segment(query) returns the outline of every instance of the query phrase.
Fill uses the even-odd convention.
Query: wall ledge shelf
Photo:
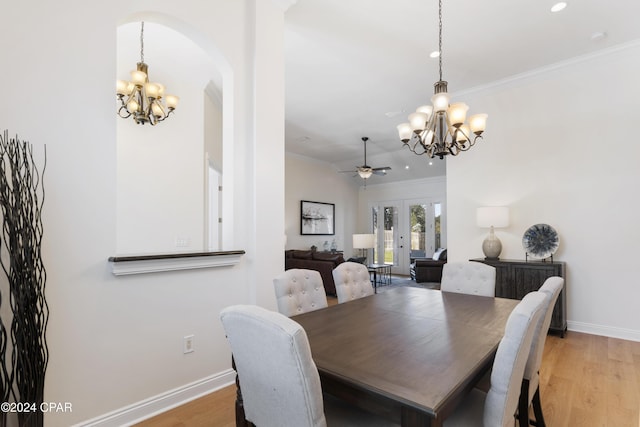
[[[239,263],[241,258],[245,253],[245,250],[235,250],[231,251],[197,252],[139,255],[117,256],[108,257],[108,261],[112,264],[112,272],[115,276],[192,269],[232,266]]]

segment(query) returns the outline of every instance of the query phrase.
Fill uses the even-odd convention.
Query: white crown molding
[[[452,95],[462,97],[476,93],[494,89],[498,87],[505,86],[552,72],[556,70],[560,69],[614,54],[625,50],[640,47],[640,38],[626,43],[620,44],[594,52],[582,55],[532,70],[511,76],[482,85],[467,89],[457,91]]]

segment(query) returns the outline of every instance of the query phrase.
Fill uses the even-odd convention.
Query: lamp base
[[[489,235],[483,242],[482,247],[483,252],[485,255],[485,259],[490,260],[498,260],[502,249],[502,245],[500,240],[495,236],[494,231],[492,226]]]

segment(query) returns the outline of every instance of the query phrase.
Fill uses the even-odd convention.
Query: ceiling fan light
[[[408,123],[403,123],[397,126],[400,141],[406,142],[410,140],[413,131],[410,124]]]
[[[370,178],[373,173],[372,169],[370,168],[360,168],[358,171],[359,176],[364,179],[366,179]]]

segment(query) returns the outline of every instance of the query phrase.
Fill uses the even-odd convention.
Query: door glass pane
[[[376,206],[372,207],[372,225],[373,233],[375,237],[374,241],[376,242],[376,246],[373,249],[373,257],[371,261],[371,263],[378,263],[378,247],[377,242],[379,241],[378,238],[378,208],[379,207]]]
[[[426,224],[426,219],[427,205],[425,204],[410,205],[410,231],[411,235],[410,242],[410,258],[420,258],[426,256],[426,245],[427,241]]]
[[[434,220],[435,242],[435,249],[443,247],[442,243],[441,226],[441,212],[442,208],[441,203],[434,203]]]
[[[384,207],[384,257],[383,264],[397,265],[397,257],[398,257],[396,249],[398,236],[398,209],[393,206]]]

